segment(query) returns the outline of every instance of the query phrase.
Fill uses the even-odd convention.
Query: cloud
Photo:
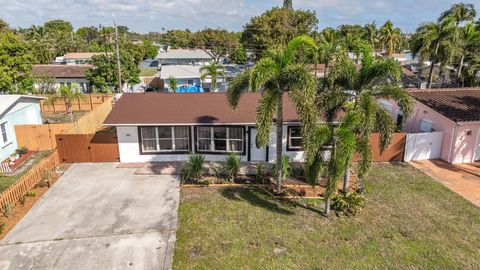
[[[62,1],[46,0],[24,0],[20,1],[0,0],[0,17],[15,27],[19,26],[26,27],[35,24],[42,24],[48,20],[60,18],[70,21],[77,27],[88,25],[111,24],[113,15],[118,24],[126,25],[138,32],[158,31],[162,28],[171,29],[182,29],[189,28],[195,30],[206,27],[223,28],[238,30],[252,17],[260,14],[271,7],[282,5],[282,0],[149,0],[66,0]],[[444,10],[451,6],[456,0],[369,0],[293,0],[295,8],[315,10],[321,27],[353,23],[364,24],[374,20],[381,23],[389,19],[408,31],[412,31],[421,22],[427,20],[433,20]]]

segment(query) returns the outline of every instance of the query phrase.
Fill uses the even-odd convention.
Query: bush
[[[299,178],[304,178],[305,176],[305,174],[304,167],[297,164],[291,167],[291,173],[292,177]]]
[[[265,172],[265,167],[262,163],[258,162],[256,166],[256,181],[259,183],[266,184],[267,180],[267,178]]]
[[[27,193],[27,197],[35,197],[36,195],[35,191],[30,191]]]
[[[189,180],[196,180],[198,181],[200,177],[201,179],[203,166],[205,159],[205,157],[201,155],[190,155],[189,158],[188,162],[182,167],[181,172],[181,176],[182,182]]]
[[[20,197],[19,202],[22,206],[24,205],[26,201],[26,197],[25,196],[21,196],[23,197]]]
[[[224,170],[227,178],[232,182],[236,179],[240,170],[241,162],[241,157],[234,153],[230,153],[228,157],[226,159],[224,166]]]
[[[16,150],[16,152],[17,154],[22,155],[26,154],[28,151],[29,150],[25,147],[23,147]]]
[[[282,177],[283,179],[288,178],[290,177],[291,169],[291,168],[289,160],[289,156],[285,155],[282,155],[281,159],[282,167],[281,169],[282,173]],[[272,173],[275,178],[276,178],[277,174],[277,168],[276,163],[275,163],[272,168]]]
[[[12,213],[14,205],[11,203],[8,202],[3,206],[2,211],[4,215],[4,216],[8,218]]]
[[[333,196],[332,200],[331,209],[335,211],[338,214],[343,214],[348,216],[355,215],[364,207],[365,201],[364,197],[361,194],[348,192],[346,193]]]
[[[0,234],[2,234],[4,232],[5,224],[6,223],[1,222],[0,225]]]

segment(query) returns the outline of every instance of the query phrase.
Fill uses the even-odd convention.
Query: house
[[[232,110],[227,101],[226,93],[124,93],[106,119],[103,125],[116,127],[119,147],[120,161],[125,163],[144,162],[177,161],[186,161],[190,153],[203,154],[208,161],[222,161],[231,152],[239,153],[243,161],[274,161],[276,156],[275,151],[275,127],[272,128],[268,147],[258,148],[256,144],[256,109],[262,93],[244,93],[241,98],[236,111]],[[283,151],[289,156],[291,161],[298,162],[303,161],[302,141],[298,117],[292,103],[286,96],[284,100],[283,111],[284,120],[283,135]]]
[[[40,109],[40,100],[45,98],[31,96],[17,95],[0,95],[0,163],[16,151],[20,147],[17,143],[14,126],[24,124],[42,124],[42,119]]]
[[[211,86],[211,78],[207,77],[204,82],[201,79],[201,72],[200,70],[201,66],[195,65],[166,65],[161,67],[160,74],[160,79],[164,81],[164,87],[166,91],[171,91],[168,78],[172,77],[177,79],[177,92],[207,92],[214,91]],[[217,77],[217,86],[215,91],[220,92],[226,91],[227,83],[228,82],[221,77]],[[237,74],[226,67],[226,73],[227,79],[233,77]]]
[[[441,143],[440,158],[450,163],[469,163],[480,160],[480,88],[448,88],[446,89],[432,89],[428,90],[412,89],[408,90],[416,102],[413,114],[407,121],[403,131],[410,133],[420,133],[443,132],[443,142]],[[391,103],[390,108],[392,115],[402,115],[397,105]]]
[[[92,58],[93,56],[105,54],[104,52],[77,52],[73,53],[68,53],[63,56],[56,59],[56,62],[59,63],[67,65],[82,65],[89,64],[89,62]]]
[[[32,65],[32,74],[38,78],[33,86],[38,90],[47,86],[43,84],[49,83],[48,81],[44,81],[40,78],[53,78],[53,84],[52,88],[57,89],[62,85],[72,85],[78,88],[81,92],[86,93],[91,93],[91,87],[89,82],[86,77],[86,71],[93,69],[93,65]]]
[[[165,65],[205,65],[213,61],[213,57],[205,51],[200,49],[169,49],[165,50],[161,50],[156,57],[159,67]]]

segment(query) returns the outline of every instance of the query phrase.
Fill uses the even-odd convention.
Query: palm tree
[[[455,35],[459,33],[457,32],[455,22],[451,17],[438,23],[431,22],[420,25],[417,29],[412,41],[411,49],[413,57],[419,54],[421,63],[426,59],[430,59],[430,68],[428,82],[428,88],[431,88],[432,84],[434,66],[439,62],[445,62],[449,60],[453,54]]]
[[[360,179],[370,170],[372,152],[369,140],[372,132],[380,132],[380,147],[382,151],[386,149],[390,143],[395,126],[389,113],[378,103],[376,99],[391,99],[398,103],[406,120],[413,111],[413,100],[405,90],[397,83],[400,78],[401,68],[393,59],[373,58],[369,45],[362,45],[361,62],[362,66],[359,71],[355,64],[344,51],[337,56],[337,61],[331,73],[323,82],[323,87],[318,96],[317,104],[318,110],[326,119],[326,123],[310,129],[310,133],[305,136],[306,175],[311,183],[315,185],[322,170],[327,180],[327,186],[325,194],[325,214],[329,213],[331,196],[337,191],[338,183],[343,176],[344,183],[343,188],[344,192],[348,191],[349,187],[350,170],[353,154],[357,154],[359,158],[358,168]],[[327,149],[331,149],[329,161],[325,158],[323,152]],[[340,112],[345,112],[343,119]]]
[[[392,21],[388,20],[380,29],[380,37],[384,45],[385,51],[386,49],[386,54],[389,56],[395,53],[396,46],[399,45],[402,39],[401,32],[400,28],[396,27],[394,27]]]
[[[377,27],[375,21],[371,22],[373,23],[366,24],[364,28],[365,34],[364,38],[369,42],[373,50],[373,52],[376,52],[376,45],[378,44],[379,40],[379,36]]]
[[[203,65],[200,69],[202,82],[206,82],[205,81],[208,76],[211,78],[211,89],[214,93],[217,89],[217,81],[218,77],[222,78],[225,82],[226,78],[225,67],[213,61],[208,65],[204,66]]]
[[[53,105],[56,101],[60,100],[64,102],[67,108],[67,113],[70,117],[72,122],[74,121],[73,116],[73,114],[72,105],[75,100],[84,100],[87,98],[86,97],[83,93],[79,91],[78,87],[75,87],[70,84],[71,85],[61,85],[58,91],[58,93],[51,95],[47,98],[47,104],[51,104]]]
[[[169,88],[172,92],[176,93],[177,87],[178,87],[178,83],[177,79],[172,76],[171,75],[168,79]]]
[[[288,94],[294,105],[299,116],[302,126],[302,132],[306,134],[316,120],[316,115],[314,112],[314,107],[316,87],[316,80],[315,75],[311,74],[306,64],[299,61],[296,57],[302,48],[311,48],[316,51],[316,45],[314,39],[304,35],[295,38],[290,41],[287,46],[269,50],[264,57],[257,62],[254,67],[240,74],[231,82],[227,92],[228,101],[233,109],[236,109],[241,95],[245,90],[256,91],[262,91],[262,95],[257,107],[256,120],[256,124],[258,131],[256,141],[258,145],[262,147],[268,145],[270,138],[270,131],[272,127],[272,119],[276,125],[276,193],[280,194],[282,190],[281,186],[283,178],[282,171],[283,119],[283,104],[284,94]]]
[[[456,76],[457,78],[457,83],[460,83],[461,76],[464,65],[466,55],[470,53],[471,50],[475,51],[475,49],[480,43],[480,32],[475,30],[474,24],[470,22],[465,25],[464,27],[459,29],[460,33],[460,37],[457,42],[456,51],[460,58]]]
[[[320,35],[318,43],[318,59],[320,63],[325,64],[325,73],[327,73],[330,63],[334,61],[334,57],[338,51],[342,49],[342,45],[339,39],[336,31],[332,28],[325,28]]]
[[[442,13],[438,19],[439,23],[440,22],[453,18],[456,22],[457,26],[462,22],[467,21],[472,21],[477,15],[477,13],[473,4],[458,3],[453,5],[452,6],[449,10],[448,10]]]

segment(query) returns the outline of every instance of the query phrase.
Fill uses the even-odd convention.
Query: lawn
[[[10,176],[0,175],[0,192],[2,192],[9,186],[26,173],[33,167],[50,153],[49,151],[42,151],[44,152],[39,152],[35,153],[18,168],[17,167],[18,172],[13,174],[14,175]]]
[[[179,225],[175,247],[174,269],[477,269],[480,264],[480,209],[407,164],[377,164],[364,182],[366,189],[366,208],[353,218],[339,217],[324,218],[311,208],[301,206],[317,204],[316,209],[321,209],[321,202],[302,201],[297,204],[276,201],[257,188],[182,188],[179,212]]]
[[[156,68],[140,68],[140,76],[143,77],[151,77],[158,73],[160,71]]]

